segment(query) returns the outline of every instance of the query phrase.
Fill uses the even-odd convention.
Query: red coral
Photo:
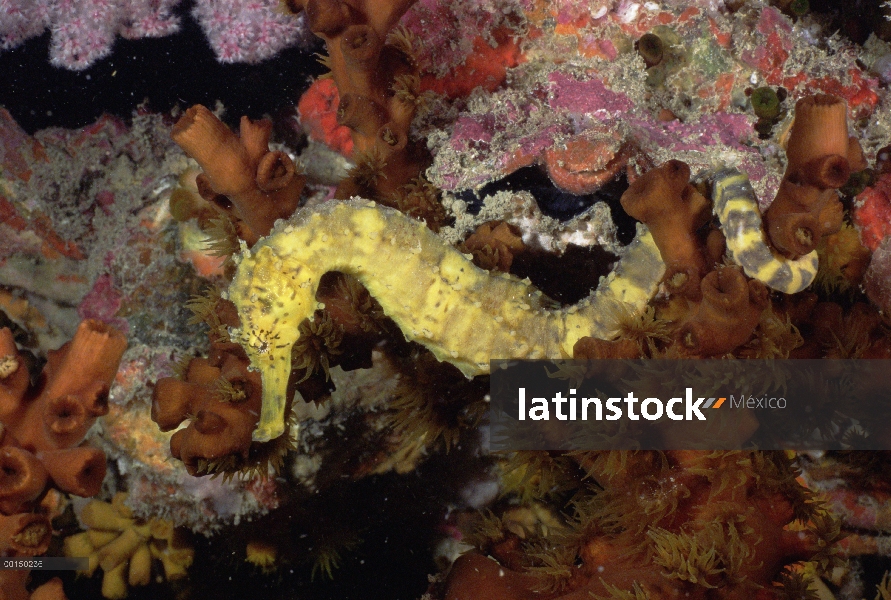
[[[865,189],[856,199],[853,210],[853,219],[860,232],[861,240],[864,246],[875,252],[885,238],[891,235],[891,171],[883,174],[874,185]]]
[[[298,105],[300,120],[310,138],[323,143],[348,158],[353,155],[353,143],[350,130],[346,127],[339,124],[337,118],[337,111],[340,100],[340,96],[336,85],[332,79],[325,78],[316,80],[302,96]]]
[[[491,33],[494,45],[487,39],[478,36],[473,42],[473,51],[467,57],[464,63],[451,71],[443,77],[427,75],[421,79],[421,89],[434,91],[452,98],[468,96],[475,88],[480,87],[490,92],[502,85],[506,77],[507,69],[518,66],[526,60],[520,48],[519,40],[506,28],[494,28]]]

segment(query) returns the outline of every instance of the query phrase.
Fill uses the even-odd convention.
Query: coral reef
[[[707,452],[485,453],[488,373],[490,358],[891,358],[886,312],[891,305],[887,84],[881,43],[858,46],[826,30],[824,17],[800,10],[800,4],[701,0],[686,3],[597,0],[288,0],[272,15],[272,1],[213,3],[197,1],[194,12],[222,60],[256,60],[293,41],[304,26],[324,40],[331,76],[314,81],[299,103],[302,133],[277,115],[228,129],[219,108],[194,107],[162,117],[140,112],[129,126],[110,116],[75,134],[58,130],[28,136],[0,113],[0,284],[6,286],[0,371],[11,398],[35,400],[34,410],[0,410],[5,428],[0,464],[30,477],[8,478],[0,502],[5,534],[7,553],[41,553],[52,536],[44,489],[96,494],[97,479],[79,482],[46,461],[62,452],[109,463],[102,498],[77,509],[85,533],[55,519],[72,555],[88,555],[104,576],[64,581],[80,597],[122,597],[131,585],[148,584],[134,595],[201,597],[220,595],[351,597],[349,586],[395,598],[421,594],[433,565],[419,548],[441,541],[443,571],[427,592],[434,598],[758,598],[809,597],[809,586],[842,598],[863,598],[887,568],[887,465],[878,453]],[[65,354],[51,355],[43,387],[26,381],[27,362],[69,331],[74,314],[124,330],[131,348],[90,360],[122,359],[119,373],[105,372],[108,414],[87,433],[102,403],[59,402],[48,430],[34,415],[57,370],[70,371]],[[139,9],[122,1],[94,18],[102,36],[80,36],[63,60],[75,66],[102,54],[130,17],[135,28],[146,14],[172,28],[168,1]],[[75,30],[68,18],[101,2],[84,2],[67,12],[55,4],[15,5],[15,44],[52,24],[56,46]],[[852,449],[888,442],[887,428],[878,422],[868,433],[844,432]],[[207,535],[188,551],[172,533],[179,526]],[[167,580],[188,573],[172,586],[154,581],[161,560]],[[387,578],[411,581],[391,594]],[[853,558],[854,568],[836,565],[836,554]],[[6,580],[23,596],[22,574]],[[878,390],[884,380],[857,383]]]

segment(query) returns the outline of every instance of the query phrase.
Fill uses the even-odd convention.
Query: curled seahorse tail
[[[715,175],[713,183],[713,193],[714,211],[720,222],[732,259],[741,266],[746,274],[773,289],[792,295],[805,289],[814,281],[818,268],[817,252],[813,251],[795,260],[785,258],[770,247],[762,225],[762,219],[755,194],[746,175],[735,169],[724,169]]]

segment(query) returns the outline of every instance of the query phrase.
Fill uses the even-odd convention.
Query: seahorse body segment
[[[735,169],[724,169],[716,174],[713,183],[713,195],[714,211],[720,221],[730,254],[734,261],[741,265],[747,275],[762,282],[770,288],[789,294],[794,294],[808,287],[812,282],[818,270],[818,256],[815,250],[795,260],[787,259],[770,248],[762,224],[762,219],[755,194],[746,175]]]
[[[457,366],[467,377],[488,373],[490,358],[561,358],[571,356],[574,343],[584,336],[607,338],[615,334],[610,316],[617,303],[632,311],[643,310],[664,274],[664,264],[648,230],[640,224],[635,241],[627,247],[616,268],[589,297],[574,306],[557,310],[545,308],[542,294],[528,282],[505,274],[497,275],[477,268],[464,255],[431,232],[424,224],[375,203],[356,199],[303,210],[287,221],[279,221],[272,233],[242,254],[227,297],[237,305],[242,327],[232,337],[240,342],[263,379],[263,398],[260,419],[252,439],[265,442],[284,433],[287,382],[291,368],[291,349],[298,337],[298,325],[320,306],[314,298],[321,275],[335,270],[356,276],[409,340],[421,343],[439,359]]]

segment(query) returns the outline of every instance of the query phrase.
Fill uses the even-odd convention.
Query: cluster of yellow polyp
[[[170,521],[154,518],[148,520],[136,519],[125,503],[126,493],[117,493],[110,503],[92,499],[82,510],[81,520],[88,530],[68,537],[64,541],[64,551],[67,556],[89,558],[89,564],[85,574],[91,576],[98,567],[103,570],[102,593],[105,598],[115,600],[127,597],[129,587],[146,585],[151,581],[153,561],[159,561],[162,566],[165,579],[172,580],[185,577],[193,559],[194,551],[183,535],[182,531],[175,529]]]

